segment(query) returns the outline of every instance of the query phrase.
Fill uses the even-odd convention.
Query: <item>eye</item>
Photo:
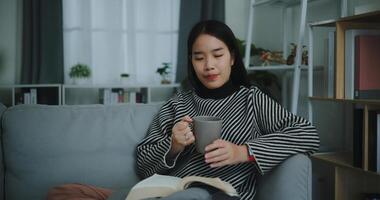
[[[199,60],[203,60],[203,57],[194,57],[194,60],[201,61]]]
[[[219,55],[214,55],[214,57],[222,57],[224,55],[222,54],[217,54]]]

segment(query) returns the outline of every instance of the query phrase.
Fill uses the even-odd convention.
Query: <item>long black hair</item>
[[[195,41],[201,34],[206,34],[215,37],[225,43],[228,48],[231,55],[234,59],[234,64],[231,69],[230,79],[233,85],[238,86],[243,85],[241,86],[249,87],[250,85],[247,74],[246,70],[243,63],[242,58],[237,45],[237,41],[231,29],[225,24],[219,21],[213,20],[208,20],[199,22],[194,26],[190,32],[187,43],[188,61],[188,77],[189,81],[193,88],[198,88],[202,86],[202,84],[196,75],[191,59],[192,55],[192,48]]]

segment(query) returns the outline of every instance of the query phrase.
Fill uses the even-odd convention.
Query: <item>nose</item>
[[[210,71],[214,69],[215,69],[215,63],[212,58],[207,58],[206,61],[205,65],[205,69],[206,71]]]

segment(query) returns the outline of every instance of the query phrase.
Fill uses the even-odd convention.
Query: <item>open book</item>
[[[231,184],[225,182],[218,178],[210,178],[195,176],[190,176],[182,178],[171,176],[162,175],[154,174],[154,175],[143,180],[136,184],[130,191],[126,199],[127,200],[138,200],[148,198],[160,197],[164,197],[169,195],[177,191],[183,190],[187,188],[190,184],[196,182],[200,182],[214,187],[219,189],[223,191],[227,194],[231,196],[238,196],[237,192]]]

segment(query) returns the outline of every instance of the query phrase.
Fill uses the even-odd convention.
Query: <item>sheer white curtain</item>
[[[121,73],[129,73],[136,83],[159,83],[159,76],[155,71],[164,62],[168,62],[172,63],[172,82],[174,79],[176,70],[178,35],[180,0],[63,0],[63,7],[65,83],[72,83],[68,75],[71,66],[78,63],[83,63],[89,65],[92,71],[91,82],[95,84],[115,84],[119,83]]]

